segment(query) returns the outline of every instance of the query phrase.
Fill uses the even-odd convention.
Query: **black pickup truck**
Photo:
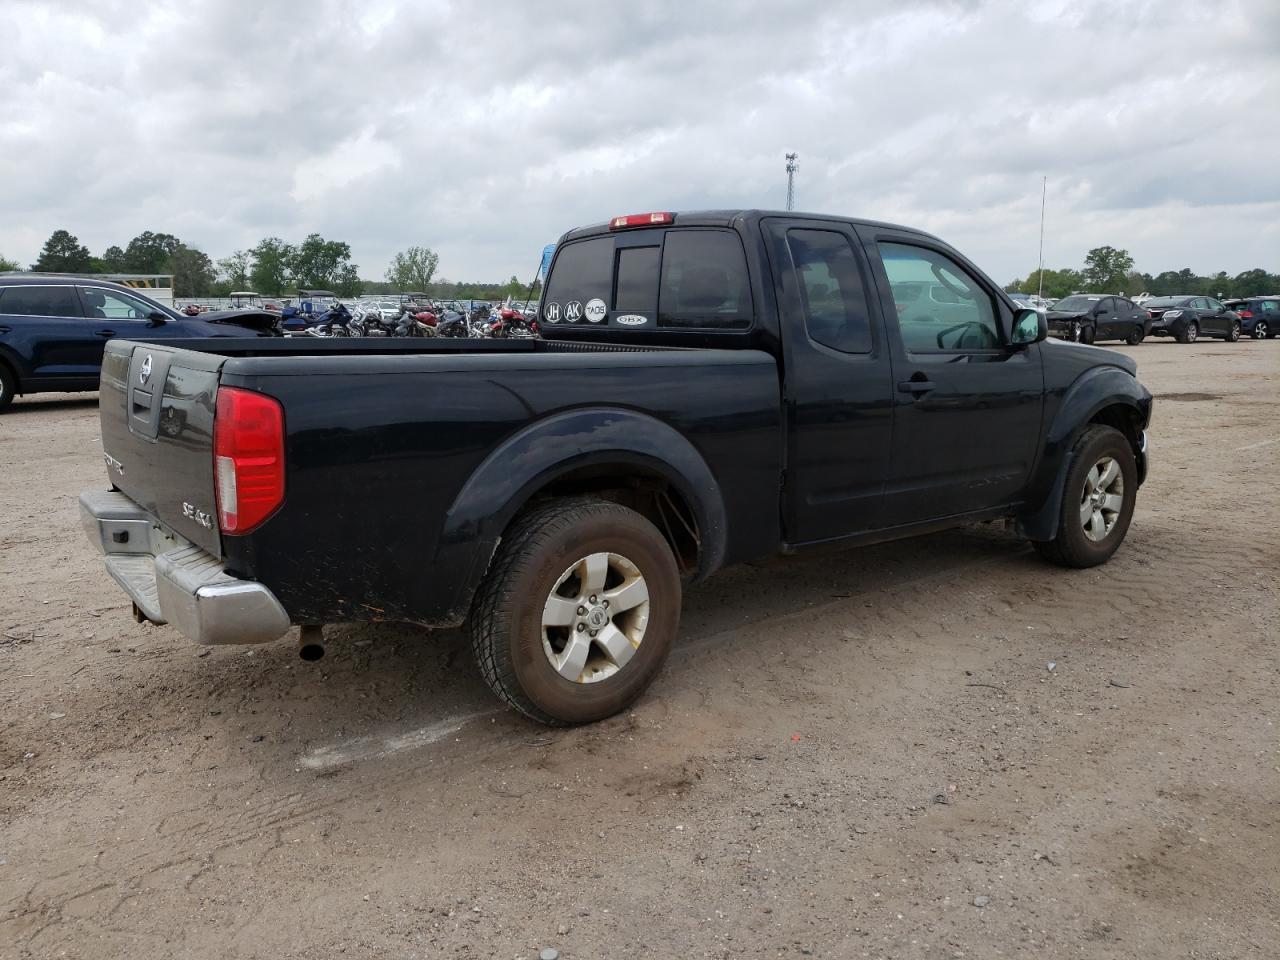
[[[1010,518],[1050,561],[1079,568],[1107,561],[1125,536],[1147,467],[1146,432],[1153,402],[1128,357],[1090,346],[1047,341],[1044,318],[1017,310],[996,284],[950,246],[915,229],[839,217],[726,211],[624,217],[567,233],[557,247],[539,313],[546,339],[534,341],[223,340],[170,344],[116,340],[108,344],[101,379],[101,434],[110,487],[81,496],[83,524],[141,618],[172,625],[200,643],[259,643],[335,621],[395,620],[442,628],[466,623],[483,676],[506,703],[545,723],[583,723],[613,714],[638,696],[659,670],[678,630],[683,585],[741,561],[823,545],[879,542],[987,519]]]

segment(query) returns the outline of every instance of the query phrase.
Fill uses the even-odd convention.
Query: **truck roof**
[[[932,239],[938,239],[919,229],[881,221],[839,215],[760,209],[718,209],[718,210],[673,211],[674,226],[713,226],[728,227],[738,221],[753,222],[769,217],[792,218],[854,224],[891,229],[915,234]],[[571,229],[562,236],[560,242],[618,231],[611,231],[611,220],[600,223]],[[646,226],[624,228],[628,230],[653,229]],[[655,224],[660,227],[670,226]]]

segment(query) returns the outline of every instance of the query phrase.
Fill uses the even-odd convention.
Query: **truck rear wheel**
[[[1032,542],[1042,557],[1061,566],[1084,568],[1101,564],[1111,557],[1124,539],[1136,504],[1137,468],[1134,453],[1126,437],[1113,427],[1096,425],[1086,429],[1073,448],[1073,460],[1066,479],[1056,532],[1053,540]]]
[[[679,626],[681,595],[679,572],[669,545],[653,524],[634,511],[614,503],[591,498],[558,500],[524,514],[508,531],[473,602],[468,629],[475,658],[487,683],[503,701],[531,718],[547,724],[577,724],[599,720],[625,709],[647,688],[665,661]]]

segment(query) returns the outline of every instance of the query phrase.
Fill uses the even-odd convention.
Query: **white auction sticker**
[[[605,319],[607,312],[607,308],[603,300],[597,298],[593,298],[586,303],[585,310],[585,315],[588,321],[594,323],[598,323]]]
[[[547,322],[554,324],[559,322],[561,318],[561,308],[558,302],[552,301],[545,305],[544,310],[544,316]]]

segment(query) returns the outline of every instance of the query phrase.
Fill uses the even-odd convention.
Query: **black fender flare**
[[[1132,410],[1137,419],[1138,429],[1143,430],[1150,421],[1152,395],[1126,370],[1111,365],[1089,369],[1071,385],[1058,408],[1046,433],[1041,458],[1030,485],[1024,511],[1017,519],[1024,535],[1033,540],[1051,540],[1056,533],[1058,514],[1072,460],[1072,450],[1078,438],[1103,410],[1117,406]]]
[[[722,566],[727,540],[727,517],[721,487],[700,452],[677,429],[650,415],[626,408],[590,407],[561,412],[524,426],[490,452],[471,475],[445,513],[433,566],[453,580],[451,611],[461,620],[508,524],[536,493],[557,479],[587,466],[627,467],[663,478],[679,491],[694,513],[701,544],[695,577],[703,578]]]

